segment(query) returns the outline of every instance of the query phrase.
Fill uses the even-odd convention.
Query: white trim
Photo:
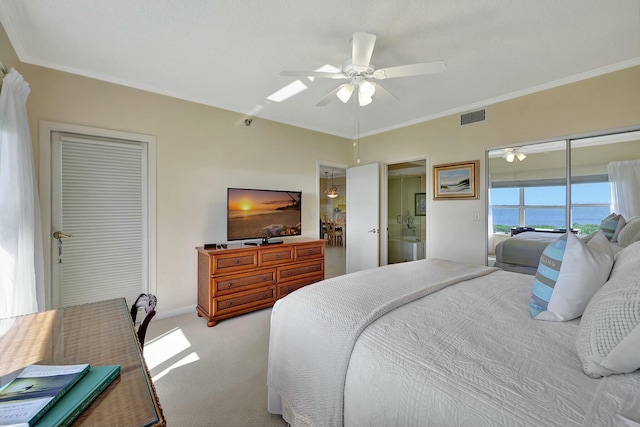
[[[109,138],[137,141],[146,144],[148,148],[148,206],[149,226],[148,247],[149,255],[148,264],[149,292],[157,295],[156,256],[156,136],[98,128],[40,120],[39,125],[39,195],[40,201],[43,238],[43,248],[46,248],[44,260],[45,274],[45,309],[52,309],[51,278],[51,257],[49,249],[51,246],[51,132],[63,132]]]

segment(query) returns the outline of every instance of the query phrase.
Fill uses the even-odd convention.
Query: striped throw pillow
[[[612,269],[614,256],[610,243],[602,231],[600,231],[586,244],[573,234],[569,232],[548,245],[543,252],[535,278],[532,296],[530,302],[530,311],[533,318],[538,320],[557,321],[569,321],[582,315],[591,298],[607,280]]]
[[[619,233],[624,227],[626,223],[624,217],[620,214],[611,213],[611,214],[604,218],[601,223],[599,228],[602,230],[609,241],[616,242]]]

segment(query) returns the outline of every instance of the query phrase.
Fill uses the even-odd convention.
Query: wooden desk
[[[166,426],[163,414],[136,337],[125,300],[122,298],[0,320],[0,376],[16,374],[29,364],[73,364],[88,363],[93,366],[121,364],[121,375],[74,421],[73,426],[89,425],[98,426]]]

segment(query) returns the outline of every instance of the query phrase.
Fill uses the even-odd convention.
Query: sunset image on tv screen
[[[301,235],[301,191],[281,191],[246,189],[237,189],[229,188],[228,193],[228,210],[227,214],[228,228],[228,240],[239,240],[281,236]]]

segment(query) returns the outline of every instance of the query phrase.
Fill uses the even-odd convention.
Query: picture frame
[[[415,216],[426,216],[426,193],[415,193]]]
[[[469,161],[436,165],[433,166],[434,200],[479,199],[478,185],[479,179],[479,159],[473,161]]]

